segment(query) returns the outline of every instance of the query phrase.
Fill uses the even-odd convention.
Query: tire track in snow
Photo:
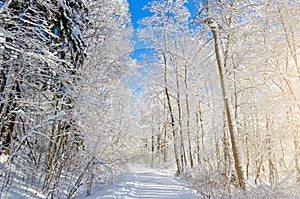
[[[117,184],[106,187],[105,189],[98,193],[93,194],[90,198],[97,199],[135,199],[158,199],[156,198],[165,199],[197,199],[201,198],[192,187],[188,185],[184,180],[178,179],[163,172],[139,166],[136,165],[132,173],[128,175],[123,177]]]

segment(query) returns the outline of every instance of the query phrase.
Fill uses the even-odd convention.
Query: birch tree
[[[169,53],[174,45],[170,43],[173,42],[174,36],[176,37],[176,26],[178,29],[182,29],[189,14],[187,10],[184,6],[185,1],[179,1],[171,2],[167,1],[159,2],[155,1],[150,3],[148,7],[149,11],[153,13],[153,16],[144,19],[140,22],[147,28],[141,30],[140,36],[151,43],[149,44],[154,46],[158,52],[161,57],[162,66],[163,68],[164,86],[164,90],[166,98],[166,101],[170,118],[170,123],[172,127],[172,131],[174,142],[174,150],[175,158],[177,166],[177,171],[179,174],[183,172],[185,151],[183,135],[181,122],[182,120],[180,106],[181,101],[178,98],[179,90],[177,93],[177,107],[179,115],[177,122],[175,118],[175,112],[174,106],[172,102],[170,90],[170,86],[168,74],[168,69],[171,64],[174,57]],[[178,137],[176,128],[180,128],[179,132],[180,140]],[[177,127],[176,124],[178,122],[179,126]],[[170,16],[174,15],[174,17]],[[149,35],[149,31],[151,31]],[[145,34],[147,31],[147,35]]]
[[[285,110],[282,105],[278,103],[285,93],[294,93],[293,88],[297,87],[294,83],[289,83],[291,77],[281,79],[280,77],[286,70],[280,67],[293,68],[293,73],[297,75],[297,71],[294,67],[296,62],[293,56],[292,43],[296,42],[293,38],[293,31],[295,27],[291,27],[290,23],[292,14],[296,17],[295,10],[298,6],[298,3],[292,1],[270,2],[247,2],[237,1],[229,2],[225,1],[211,2],[207,16],[212,16],[212,13],[220,13],[212,19],[218,23],[219,41],[219,46],[223,55],[225,69],[227,78],[229,78],[228,85],[229,91],[234,109],[234,116],[238,124],[239,138],[241,143],[241,151],[249,161],[253,161],[257,163],[256,170],[260,180],[264,179],[261,172],[263,168],[269,168],[269,176],[277,175],[274,179],[278,179],[278,172],[285,170],[279,165],[285,165],[284,155],[289,148],[277,148],[283,140],[291,143],[291,137],[283,139],[278,130],[286,124],[286,118],[282,117],[283,113],[279,110]],[[265,152],[261,153],[252,152],[247,149],[245,154],[245,147],[254,146]],[[267,180],[276,185],[277,181],[267,177],[263,180]],[[248,176],[253,174],[248,163],[247,170]],[[284,99],[286,101],[293,98],[291,96]],[[292,103],[288,102],[287,104],[293,104],[297,106],[297,103]],[[294,75],[293,81],[295,84],[296,80]],[[272,151],[277,151],[277,153],[272,153]],[[263,116],[259,113],[264,112]],[[261,143],[264,139],[265,144]],[[274,120],[278,122],[271,122]]]

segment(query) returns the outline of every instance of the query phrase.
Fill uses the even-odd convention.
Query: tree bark
[[[232,147],[232,151],[234,160],[234,164],[238,179],[239,185],[242,189],[245,189],[245,182],[244,171],[242,163],[242,159],[239,147],[237,133],[238,135],[237,128],[235,118],[230,95],[228,91],[228,87],[225,74],[223,55],[222,54],[219,42],[219,37],[218,24],[214,21],[212,19],[208,21],[209,25],[213,34],[214,41],[214,45],[216,57],[219,73],[219,75],[221,86],[223,97],[224,106],[227,119],[227,124],[228,124],[231,142]]]
[[[184,136],[183,136],[182,114],[181,102],[179,82],[179,69],[177,65],[175,69],[176,71],[176,78],[177,94],[177,98],[178,116],[179,129],[180,141],[180,146],[181,152],[180,157],[182,169],[182,171],[184,170],[184,166],[188,165],[187,164],[186,154],[185,151]]]
[[[187,115],[186,120],[187,130],[188,142],[189,154],[190,166],[193,167],[194,167],[194,164],[192,152],[191,140],[190,129],[190,111],[189,107],[188,90],[187,75],[188,69],[187,71],[187,67],[185,64],[184,75],[185,92],[186,103],[186,107]]]
[[[167,78],[167,59],[165,54],[163,54],[163,57],[165,70],[164,72],[165,94],[167,98],[167,102],[170,115],[171,121],[172,130],[174,142],[174,151],[177,168],[177,173],[180,174],[182,173],[182,167],[181,167],[179,155],[178,150],[178,143],[177,136],[176,132],[175,121],[171,104],[170,97],[168,89]]]

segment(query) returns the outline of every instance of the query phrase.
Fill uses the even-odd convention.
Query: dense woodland
[[[153,0],[145,7],[152,15],[141,20],[137,35],[147,46],[140,62],[130,56],[134,51],[133,29],[127,0],[43,0],[0,0],[0,120],[1,146],[0,196],[4,197],[14,183],[22,183],[39,191],[51,198],[71,198],[83,191],[88,197],[93,189],[113,181],[115,176],[125,172],[128,163],[139,161],[155,167],[176,168],[176,174],[191,181],[205,198],[259,198],[297,198],[300,179],[300,73],[299,57],[300,51],[300,2],[296,0],[193,0]]]

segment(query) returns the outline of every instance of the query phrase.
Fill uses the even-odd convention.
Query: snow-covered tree
[[[129,56],[132,50],[131,38],[132,30],[130,23],[127,1],[96,0],[88,2],[89,13],[91,28],[83,35],[89,45],[87,52],[87,58],[83,66],[80,71],[81,83],[78,90],[79,96],[77,102],[77,114],[79,118],[84,137],[83,143],[88,156],[95,157],[98,161],[97,168],[94,172],[95,180],[100,179],[110,178],[109,173],[119,171],[131,156],[125,152],[129,152],[128,139],[128,135],[132,125],[130,120],[132,116],[130,109],[131,92],[127,87],[127,80],[133,64]]]
[[[220,178],[215,186],[223,196],[231,193],[233,186],[246,187],[245,182],[258,184],[265,182],[276,184],[287,175],[293,172],[298,176],[299,164],[299,138],[297,118],[299,109],[298,97],[299,84],[298,71],[299,47],[297,38],[299,14],[296,14],[300,4],[295,1],[212,1],[193,1],[199,13],[190,21],[184,13],[186,1],[154,1],[146,7],[153,15],[141,20],[140,35],[154,52],[147,57],[145,68],[148,76],[140,98],[147,106],[152,107],[143,119],[148,121],[149,141],[154,134],[154,146],[159,144],[160,134],[166,129],[170,135],[174,129],[175,144],[171,150],[178,149],[175,159],[179,159],[177,164],[178,170],[187,165],[185,159],[199,169],[199,178],[212,174],[213,178]],[[228,84],[217,84],[216,74],[217,68],[212,65],[221,67],[221,81],[226,80]],[[190,152],[194,155],[189,157],[184,155]],[[198,162],[192,162],[197,156]],[[293,165],[291,172],[288,165]],[[212,186],[209,182],[204,186]],[[218,187],[222,182],[224,187]],[[156,118],[153,123],[151,117]],[[205,182],[210,180],[201,180]]]
[[[144,39],[148,43],[151,48],[155,49],[158,60],[161,64],[161,70],[163,81],[161,82],[164,86],[162,87],[165,98],[165,107],[168,108],[161,111],[167,111],[170,121],[174,146],[173,148],[177,165],[177,172],[182,173],[187,162],[183,131],[182,104],[181,96],[179,92],[180,88],[179,81],[179,77],[182,72],[182,63],[177,62],[179,56],[176,55],[177,51],[185,37],[188,27],[188,19],[190,15],[188,10],[184,5],[187,1],[152,1],[147,7],[148,10],[154,14],[150,17],[145,18],[141,22],[140,37]],[[175,79],[172,79],[173,73],[176,75]],[[173,84],[173,80],[175,84],[173,88],[172,88],[171,81]],[[172,94],[177,97],[172,98]],[[177,92],[172,93],[173,89]],[[177,114],[179,118],[175,118]],[[179,34],[181,31],[182,35]]]
[[[53,195],[59,192],[58,188],[63,171],[67,171],[71,167],[69,163],[81,145],[81,138],[74,113],[75,89],[78,82],[77,70],[82,65],[85,54],[85,44],[81,33],[86,29],[87,19],[87,11],[81,1],[16,1],[4,1],[4,5],[0,9],[0,32],[2,36],[0,69],[1,77],[1,96],[0,101],[1,105],[1,123],[0,127],[2,144],[1,158],[6,157],[7,161],[3,162],[4,167],[3,171],[8,177],[10,172],[8,165],[24,165],[18,168],[23,174],[25,179],[32,180],[32,184],[39,185],[44,192],[50,191]],[[5,180],[2,185],[5,186]]]

